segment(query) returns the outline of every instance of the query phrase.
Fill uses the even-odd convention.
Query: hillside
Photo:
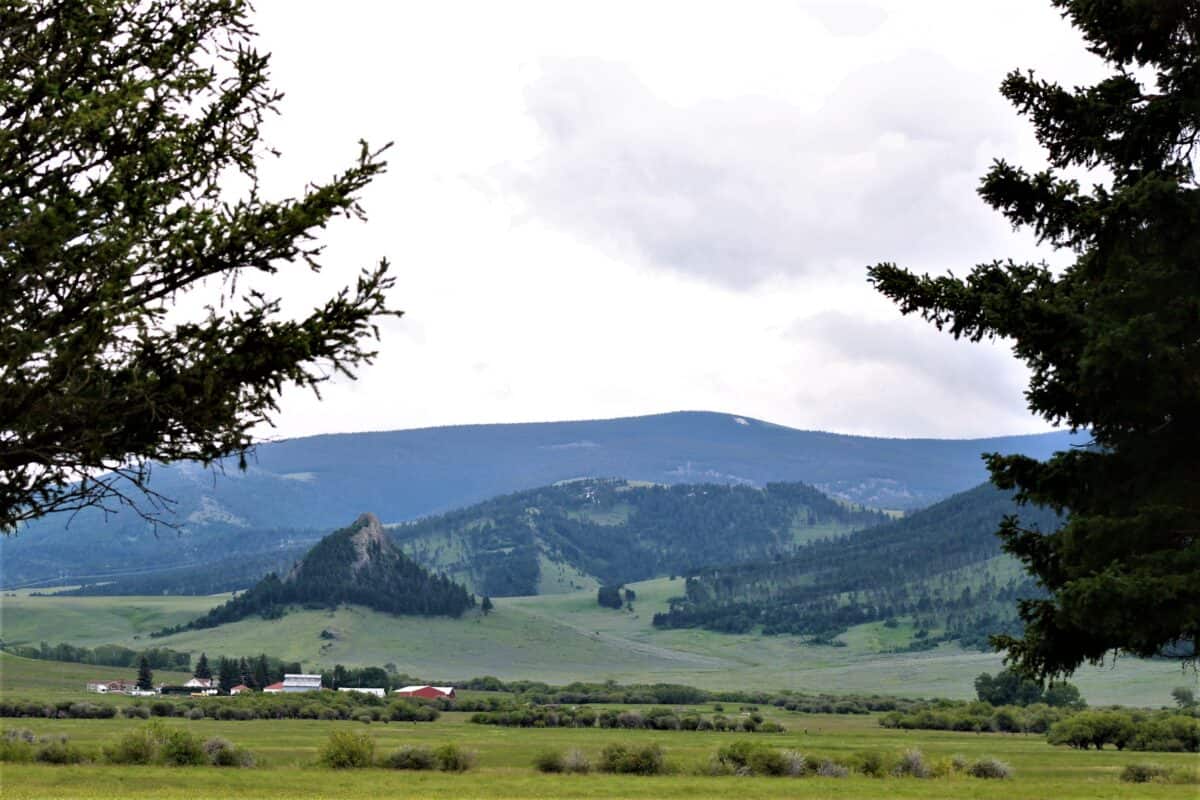
[[[265,619],[279,619],[292,606],[336,608],[340,604],[357,604],[384,613],[457,617],[476,603],[464,588],[443,576],[430,573],[407,557],[393,544],[374,515],[364,513],[351,526],[334,532],[320,541],[282,579],[272,572],[247,591],[236,596],[199,618],[167,631],[212,627],[258,615]]]
[[[1002,552],[995,532],[1005,514],[1019,514],[1024,527],[1049,531],[1059,524],[1058,516],[1044,509],[1017,506],[1007,494],[985,484],[911,515],[837,540],[812,542],[786,558],[720,566],[690,574],[683,595],[670,601],[670,610],[655,616],[654,624],[666,628],[701,627],[716,631],[745,632],[761,625],[763,633],[802,635],[829,642],[851,626],[882,620],[893,626],[903,619],[924,632],[916,647],[931,646],[941,638],[986,646],[987,635],[1016,625],[1016,599],[1038,594],[1036,583]]]
[[[244,473],[231,464],[212,472],[193,464],[161,465],[153,471],[152,488],[174,502],[172,519],[177,528],[153,527],[127,510],[109,516],[97,509],[45,517],[0,543],[0,582],[6,587],[174,571],[186,583],[188,570],[223,560],[255,560],[267,567],[296,557],[325,533],[367,507],[388,523],[403,522],[469,505],[495,496],[582,477],[614,477],[665,484],[698,483],[762,486],[769,482],[802,481],[835,496],[875,508],[914,510],[985,480],[981,452],[1021,452],[1039,458],[1066,447],[1073,439],[1065,433],[972,440],[885,439],[796,430],[749,418],[706,412],[682,412],[616,420],[468,426],[311,437],[261,445]],[[208,583],[203,590],[218,591],[234,587]]]
[[[452,682],[482,675],[563,683],[579,680],[681,683],[714,689],[751,684],[757,688],[893,694],[911,696],[974,697],[974,677],[1001,669],[1001,655],[967,650],[946,642],[927,652],[891,652],[909,642],[915,630],[906,622],[893,629],[874,622],[854,627],[841,637],[847,647],[805,645],[795,637],[716,633],[700,629],[662,629],[651,626],[652,615],[666,610],[668,599],[683,592],[683,579],[662,578],[631,585],[638,595],[632,612],[597,607],[595,591],[498,599],[491,615],[468,610],[462,618],[394,616],[356,606],[297,610],[275,621],[255,616],[213,628],[189,630],[154,640],[155,645],[209,656],[269,653],[317,671],[339,664],[364,666],[395,663],[399,671],[433,682]],[[7,641],[29,644],[66,640],[90,647],[109,642],[144,648],[147,634],[169,623],[201,615],[214,601],[204,597],[80,597],[34,596],[20,590],[0,607],[0,618]],[[1123,658],[1102,667],[1085,666],[1073,679],[1092,705],[1117,702],[1156,706],[1171,703],[1170,690],[1182,682],[1178,663]],[[32,661],[29,668],[48,672],[84,666]],[[4,678],[6,663],[0,663],[0,678]]]
[[[881,523],[888,517],[878,512],[849,507],[804,484],[769,484],[763,488],[711,484],[637,485],[621,480],[582,480],[501,496],[465,509],[392,528],[393,536],[415,560],[456,577],[483,595],[512,596],[579,589],[599,583],[614,584],[685,572],[704,565],[773,557],[791,552],[800,542],[839,535]]]

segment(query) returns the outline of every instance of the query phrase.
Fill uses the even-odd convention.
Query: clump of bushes
[[[429,748],[417,746],[403,746],[389,754],[383,761],[383,766],[400,770],[431,770],[437,765],[433,753]]]
[[[656,744],[633,746],[620,743],[612,743],[603,748],[598,766],[601,771],[609,773],[626,774],[651,775],[662,774],[667,770],[662,749]]]
[[[371,766],[374,760],[375,744],[369,735],[343,731],[333,731],[318,753],[318,760],[324,766],[336,769],[363,768]]]
[[[453,744],[447,744],[433,750],[420,746],[403,746],[392,752],[380,761],[380,766],[400,770],[429,770],[436,769],[447,772],[464,772],[474,765],[475,756],[473,752],[461,748]]]
[[[252,767],[255,762],[252,754],[221,737],[214,737],[204,741],[203,748],[208,762],[214,766],[225,767]]]
[[[931,770],[920,750],[910,748],[901,755],[899,761],[892,771],[893,776],[908,776],[918,778],[927,778],[931,776]]]
[[[439,770],[447,772],[463,772],[468,770],[473,766],[475,759],[475,754],[471,751],[463,749],[452,743],[448,743],[439,747],[432,752]]]
[[[104,747],[103,752],[105,760],[112,764],[131,765],[199,766],[208,765],[227,767],[247,767],[255,765],[253,755],[222,738],[216,737],[203,741],[187,730],[168,727],[160,722],[156,721],[128,732],[116,742]]]
[[[88,756],[81,750],[70,743],[66,735],[50,735],[38,737],[26,729],[13,729],[5,732],[0,739],[0,762],[18,762],[25,763],[33,761],[51,764],[76,764],[89,760]]]
[[[1137,783],[1159,782],[1165,780],[1171,772],[1162,765],[1147,763],[1132,763],[1125,766],[1120,775],[1120,780],[1124,782]]]
[[[1007,779],[1013,777],[1013,769],[1006,763],[994,758],[982,758],[971,763],[967,769],[967,773],[977,778],[990,779]]]

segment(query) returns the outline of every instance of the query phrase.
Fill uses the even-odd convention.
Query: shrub
[[[544,773],[561,773],[565,771],[564,760],[563,755],[557,751],[544,751],[535,756],[534,765],[537,770]]]
[[[65,736],[61,738],[45,742],[37,749],[34,755],[34,759],[39,762],[53,764],[75,764],[84,762],[87,758],[83,752],[68,742]]]
[[[989,779],[1006,779],[1012,777],[1013,771],[1009,765],[994,758],[985,758],[974,761],[968,768],[968,773],[974,777]]]
[[[199,739],[187,731],[178,729],[164,730],[160,737],[160,744],[159,753],[162,763],[171,766],[191,766],[209,763],[208,757],[202,744]]]
[[[566,754],[562,762],[564,772],[578,774],[585,774],[589,773],[591,769],[591,764],[585,753],[577,749],[570,749]]]
[[[832,760],[823,760],[820,764],[816,771],[817,775],[822,777],[843,778],[849,776],[849,769],[846,767]]]
[[[887,771],[886,765],[883,757],[880,753],[872,751],[864,751],[855,756],[857,770],[862,774],[869,777],[883,777]]]
[[[160,717],[169,717],[174,715],[175,711],[175,704],[168,701],[156,701],[150,705],[150,712],[153,716]]]
[[[717,760],[726,764],[738,775],[764,775],[777,776],[787,774],[788,766],[781,752],[757,743],[738,741],[722,747],[717,751]]]
[[[362,723],[369,725],[373,720],[371,714],[362,714],[357,717],[357,720]]]
[[[474,763],[475,757],[473,752],[463,749],[452,743],[448,743],[434,750],[433,755],[439,770],[447,772],[463,772],[469,770]]]
[[[250,753],[237,747],[227,740],[220,737],[213,737],[204,742],[203,749],[209,764],[220,767],[250,767],[254,765],[254,758]]]
[[[1120,775],[1120,780],[1124,782],[1137,783],[1145,783],[1153,781],[1161,781],[1166,779],[1170,773],[1167,768],[1157,764],[1145,763],[1132,763],[1125,766]]]
[[[633,747],[622,744],[608,744],[602,751],[599,767],[601,771],[612,773],[650,775],[661,774],[666,770],[662,749],[656,744]]]
[[[374,742],[367,734],[359,734],[348,731],[333,731],[319,752],[318,759],[322,765],[336,769],[370,767],[373,761],[375,746]]]
[[[206,716],[204,710],[200,708],[193,708],[186,711],[185,717],[189,720],[197,720],[202,719]]]
[[[784,774],[790,777],[802,777],[806,772],[806,765],[804,756],[796,750],[784,750],[780,752],[784,763]]]
[[[427,748],[414,746],[405,746],[399,748],[388,755],[384,761],[384,766],[394,769],[405,770],[429,770],[434,768],[436,764],[433,752]]]
[[[148,719],[150,715],[149,709],[144,706],[136,705],[132,706],[128,706],[122,709],[122,716],[126,718],[133,718]]]
[[[158,759],[159,740],[151,726],[145,726],[139,729],[131,730],[115,743],[104,746],[103,753],[105,758],[109,763],[125,765],[145,765],[154,763]]]
[[[34,739],[32,732],[22,729],[6,731],[0,739],[0,762],[28,762],[32,760],[34,752],[31,744]]]
[[[892,771],[893,776],[909,776],[917,778],[926,778],[930,777],[931,772],[920,750],[911,749],[904,752],[900,757],[899,761]]]

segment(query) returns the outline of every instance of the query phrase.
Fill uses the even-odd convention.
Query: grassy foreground
[[[135,648],[150,646],[238,656],[264,652],[314,668],[395,663],[400,671],[427,679],[452,681],[485,675],[563,683],[612,679],[620,683],[671,682],[713,689],[752,683],[755,689],[973,698],[973,679],[982,672],[1002,669],[1000,656],[947,645],[922,653],[888,653],[912,635],[906,626],[890,630],[877,623],[852,628],[843,638],[846,647],[810,646],[788,636],[728,635],[699,630],[657,630],[650,624],[654,613],[665,608],[669,597],[683,592],[682,580],[657,579],[632,585],[638,596],[632,612],[599,608],[593,591],[495,600],[496,611],[485,617],[474,611],[461,619],[394,617],[358,607],[297,611],[270,622],[255,618],[210,629],[151,639],[149,632],[195,618],[227,597],[36,597],[23,590],[0,598],[0,634],[9,643],[68,642],[78,645],[120,644]],[[1188,682],[1176,664],[1126,659],[1109,668],[1083,668],[1073,679],[1090,703],[1159,706],[1171,703],[1170,689]]]
[[[260,765],[250,769],[135,767],[95,765],[63,766],[32,764],[1,764],[4,798],[204,798],[231,797],[297,798],[460,797],[517,798],[558,797],[710,797],[949,798],[1196,798],[1197,786],[1120,783],[1117,774],[1126,763],[1152,761],[1174,767],[1195,764],[1195,755],[1072,751],[1048,746],[1041,736],[896,731],[879,728],[874,717],[805,715],[764,708],[765,715],[790,727],[785,734],[725,734],[708,732],[570,729],[510,729],[470,724],[464,713],[448,713],[435,723],[369,724],[309,720],[228,722],[212,720],[170,720],[167,724],[186,728],[201,737],[222,736],[254,752]],[[922,780],[911,778],[771,778],[707,777],[690,774],[721,745],[742,738],[822,756],[845,757],[864,750],[893,753],[916,746],[929,758],[995,756],[1014,766],[1016,776],[1008,781],[989,781],[962,776]],[[331,731],[342,728],[370,734],[380,755],[404,744],[440,745],[449,741],[478,753],[478,764],[466,774],[396,772],[379,768],[337,771],[316,766],[317,751]],[[650,778],[596,774],[573,776],[539,774],[531,765],[536,754],[546,749],[580,748],[594,759],[605,743],[660,743],[678,774]],[[133,720],[63,720],[23,719],[2,721],[5,728],[28,728],[39,734],[65,734],[84,749],[95,752],[141,722]]]

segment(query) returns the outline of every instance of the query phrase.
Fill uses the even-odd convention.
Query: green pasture
[[[4,798],[200,798],[236,796],[281,798],[475,797],[502,798],[555,797],[670,797],[967,798],[1195,798],[1197,786],[1133,785],[1118,782],[1118,773],[1126,763],[1152,761],[1173,767],[1195,765],[1195,755],[1082,752],[1050,747],[1041,736],[898,731],[880,728],[874,717],[806,715],[764,708],[765,715],[788,726],[788,733],[755,735],[707,732],[576,729],[514,729],[470,724],[466,713],[447,713],[435,723],[363,723],[304,720],[234,722],[172,719],[165,724],[186,728],[201,737],[221,736],[254,752],[260,765],[252,769],[121,767],[90,764],[68,767],[32,764],[2,764]],[[745,778],[692,775],[724,743],[746,738],[821,756],[846,758],[864,750],[893,754],[917,746],[928,759],[994,756],[1012,765],[1016,777],[1006,781],[988,781],[962,776],[922,780],[910,778]],[[377,768],[339,772],[316,766],[317,751],[332,730],[349,729],[370,735],[380,756],[401,745],[436,746],[450,741],[477,753],[477,767],[465,774],[395,772]],[[541,775],[531,766],[535,755],[544,750],[578,748],[594,759],[604,745],[617,741],[633,744],[657,742],[677,774],[653,777]],[[4,728],[27,728],[38,734],[65,734],[86,751],[97,752],[141,720],[75,720],[7,719],[0,722]]]
[[[240,656],[264,652],[284,659],[302,661],[307,668],[395,663],[400,671],[430,680],[451,681],[486,675],[509,679],[534,679],[560,684],[577,680],[681,683],[710,689],[735,688],[962,698],[972,697],[975,676],[1003,668],[1000,656],[946,645],[921,653],[886,653],[909,640],[911,625],[886,630],[880,622],[854,628],[843,637],[846,647],[811,646],[789,636],[729,635],[700,630],[656,630],[651,623],[654,612],[666,608],[668,598],[683,592],[683,581],[664,578],[630,585],[638,593],[632,611],[600,608],[592,591],[494,600],[497,609],[486,617],[475,611],[460,619],[395,617],[357,607],[297,611],[269,622],[253,618],[215,628],[150,639],[149,632],[196,617],[226,597],[36,597],[24,591],[0,597],[0,638],[12,644],[64,641],[79,645],[120,644],[132,647],[162,646],[178,650]],[[1116,703],[1154,707],[1171,704],[1170,689],[1194,680],[1173,663],[1122,659],[1109,666],[1083,668],[1073,679],[1093,705]]]

